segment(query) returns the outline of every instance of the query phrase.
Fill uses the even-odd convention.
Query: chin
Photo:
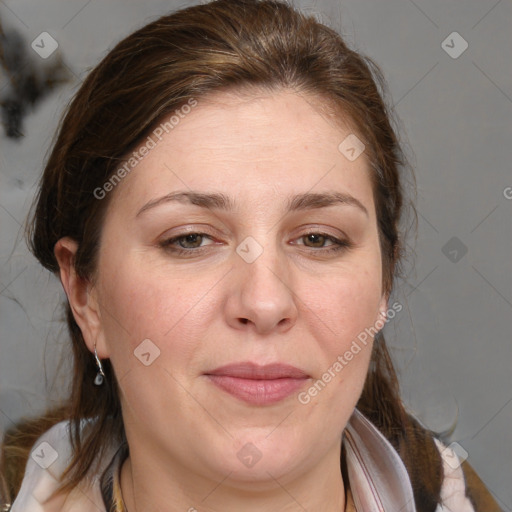
[[[239,437],[224,451],[230,455],[223,458],[222,471],[224,475],[231,473],[229,477],[230,481],[236,481],[243,487],[247,484],[247,489],[255,489],[254,484],[260,483],[256,488],[275,488],[276,479],[286,478],[299,471],[298,465],[304,456],[303,445],[299,444],[293,446],[289,444],[290,437],[283,431],[281,437],[275,432],[269,436],[269,432],[266,428],[264,432],[260,432],[256,435],[246,435]]]
[[[251,468],[240,467],[240,464],[236,464],[236,469],[232,468],[232,471],[228,478],[231,484],[246,491],[268,491],[275,490],[276,486],[281,485],[289,479],[293,479],[293,476],[298,473],[298,468],[288,462],[267,460],[266,462],[262,459]],[[223,473],[224,475],[229,473]]]

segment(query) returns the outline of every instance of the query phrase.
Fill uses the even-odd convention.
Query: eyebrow
[[[187,204],[197,205],[204,208],[229,211],[235,209],[235,202],[229,197],[221,193],[203,193],[192,191],[177,191],[150,201],[141,208],[136,215],[137,218],[144,212],[159,205],[175,201]],[[306,193],[293,196],[288,199],[286,210],[287,213],[297,211],[322,208],[332,206],[339,204],[353,206],[365,213],[368,218],[369,216],[368,209],[357,199],[349,194],[337,192],[330,192],[328,193]]]

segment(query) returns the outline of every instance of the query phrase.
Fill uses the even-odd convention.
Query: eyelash
[[[192,235],[198,235],[202,237],[213,238],[206,233],[198,232],[190,232],[185,234],[180,235],[159,242],[160,247],[167,251],[177,255],[190,256],[194,253],[202,252],[205,247],[191,248],[187,249],[175,247],[172,245],[180,240]],[[309,252],[321,252],[330,254],[340,252],[348,249],[352,247],[352,243],[347,240],[342,240],[322,232],[313,231],[303,234],[300,238],[304,238],[311,235],[316,235],[324,237],[327,240],[333,242],[334,245],[328,247],[312,248],[306,247]]]

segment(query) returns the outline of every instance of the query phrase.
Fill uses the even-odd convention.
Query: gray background
[[[374,59],[383,69],[400,124],[401,134],[417,176],[419,224],[417,241],[408,240],[416,257],[394,298],[404,303],[404,310],[384,329],[399,371],[404,399],[411,410],[430,428],[448,432],[446,440],[458,443],[503,510],[512,510],[511,463],[512,457],[511,312],[512,306],[511,237],[512,155],[512,5],[511,1],[397,0],[303,1],[294,4],[312,13],[343,34],[350,45]],[[64,295],[57,280],[40,267],[24,245],[22,229],[47,152],[64,107],[87,72],[121,38],[159,15],[194,2],[115,0],[38,0],[0,0],[0,13],[5,28],[16,28],[29,44],[44,30],[57,39],[61,53],[74,79],[53,93],[25,119],[25,137],[18,142],[0,136],[0,427],[4,429],[21,416],[39,413],[66,390],[70,362],[61,304]],[[468,49],[455,59],[443,49],[442,42],[456,30],[468,44]],[[460,40],[450,38],[444,43],[460,51]],[[0,83],[0,94],[6,85],[4,77]]]

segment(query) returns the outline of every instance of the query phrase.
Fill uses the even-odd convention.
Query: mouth
[[[272,404],[285,399],[305,385],[311,377],[300,369],[290,365],[278,363],[261,366],[251,362],[242,362],[223,366],[205,373],[210,382],[225,392],[247,403],[254,405],[263,405]]]

